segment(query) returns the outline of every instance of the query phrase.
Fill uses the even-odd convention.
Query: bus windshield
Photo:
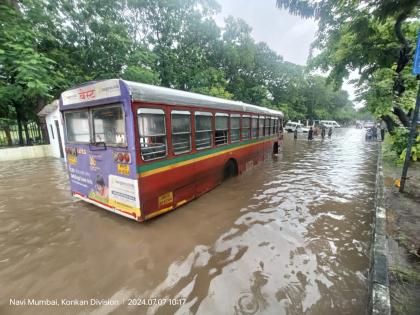
[[[70,142],[75,142],[86,143],[90,142],[90,136],[89,119],[88,110],[82,110],[80,111],[75,111],[65,112],[64,116],[65,120],[67,140]]]
[[[126,146],[126,141],[125,126],[123,110],[120,104],[113,104],[111,105],[88,109],[64,112],[67,141],[75,143],[104,143],[110,146]]]
[[[121,106],[116,105],[93,109],[92,108],[92,113],[94,132],[94,142],[104,142],[108,145],[125,145],[126,143],[123,112]]]

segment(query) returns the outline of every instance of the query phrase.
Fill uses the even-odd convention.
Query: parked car
[[[284,130],[285,130],[290,133],[294,132],[296,128],[298,133],[306,133],[310,130],[302,124],[297,122],[287,122],[284,128]]]

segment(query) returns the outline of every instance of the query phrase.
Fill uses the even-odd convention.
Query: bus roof
[[[62,93],[61,102],[62,105],[67,105],[80,103],[79,94],[88,93],[95,89],[103,91],[103,98],[114,96],[121,95],[120,85],[125,85],[131,95],[133,100],[171,105],[182,105],[213,108],[212,109],[230,110],[246,112],[258,114],[278,116],[283,117],[283,112],[263,107],[225,99],[194,93],[168,88],[118,79],[110,79],[112,80],[97,81],[89,82],[78,87],[66,91]],[[84,98],[90,95],[83,95]]]

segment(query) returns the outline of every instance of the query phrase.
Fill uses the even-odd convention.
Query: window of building
[[[250,116],[245,115],[243,116],[242,117],[242,140],[248,140],[250,137],[250,130],[251,120]]]
[[[218,113],[216,113],[215,130],[215,144],[218,145],[222,145],[228,143],[228,114]]]
[[[140,141],[140,149],[143,160],[147,161],[162,158],[167,156],[167,141],[166,130],[165,113],[162,109],[142,108],[138,110],[138,121]]]
[[[96,109],[92,109],[93,127],[94,140],[97,144],[99,142],[103,142],[108,145],[125,146],[126,144],[126,139],[124,117],[123,110],[121,106],[112,106],[101,107]]]
[[[232,113],[230,122],[231,124],[231,142],[236,142],[240,140],[240,115],[238,114],[233,114]]]
[[[184,153],[191,151],[191,121],[190,112],[186,111],[172,111],[171,114],[172,136],[172,146],[174,155]]]
[[[264,117],[260,117],[259,120],[259,136],[260,138],[264,136]]]
[[[87,110],[83,110],[81,111],[70,111],[64,113],[66,130],[66,135],[68,142],[75,142],[90,143],[90,133],[89,118],[89,114]]]
[[[258,118],[253,116],[252,119],[252,138],[257,138],[258,134]]]
[[[212,145],[212,114],[209,112],[195,112],[195,141],[196,149],[199,150],[211,147]]]

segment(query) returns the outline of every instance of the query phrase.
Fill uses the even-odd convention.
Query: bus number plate
[[[130,172],[129,165],[122,164],[118,164],[117,169],[118,173],[124,175],[130,175]]]
[[[173,202],[173,193],[171,192],[169,192],[164,194],[160,196],[159,195],[158,202],[158,206],[160,207],[164,205],[172,204]]]

